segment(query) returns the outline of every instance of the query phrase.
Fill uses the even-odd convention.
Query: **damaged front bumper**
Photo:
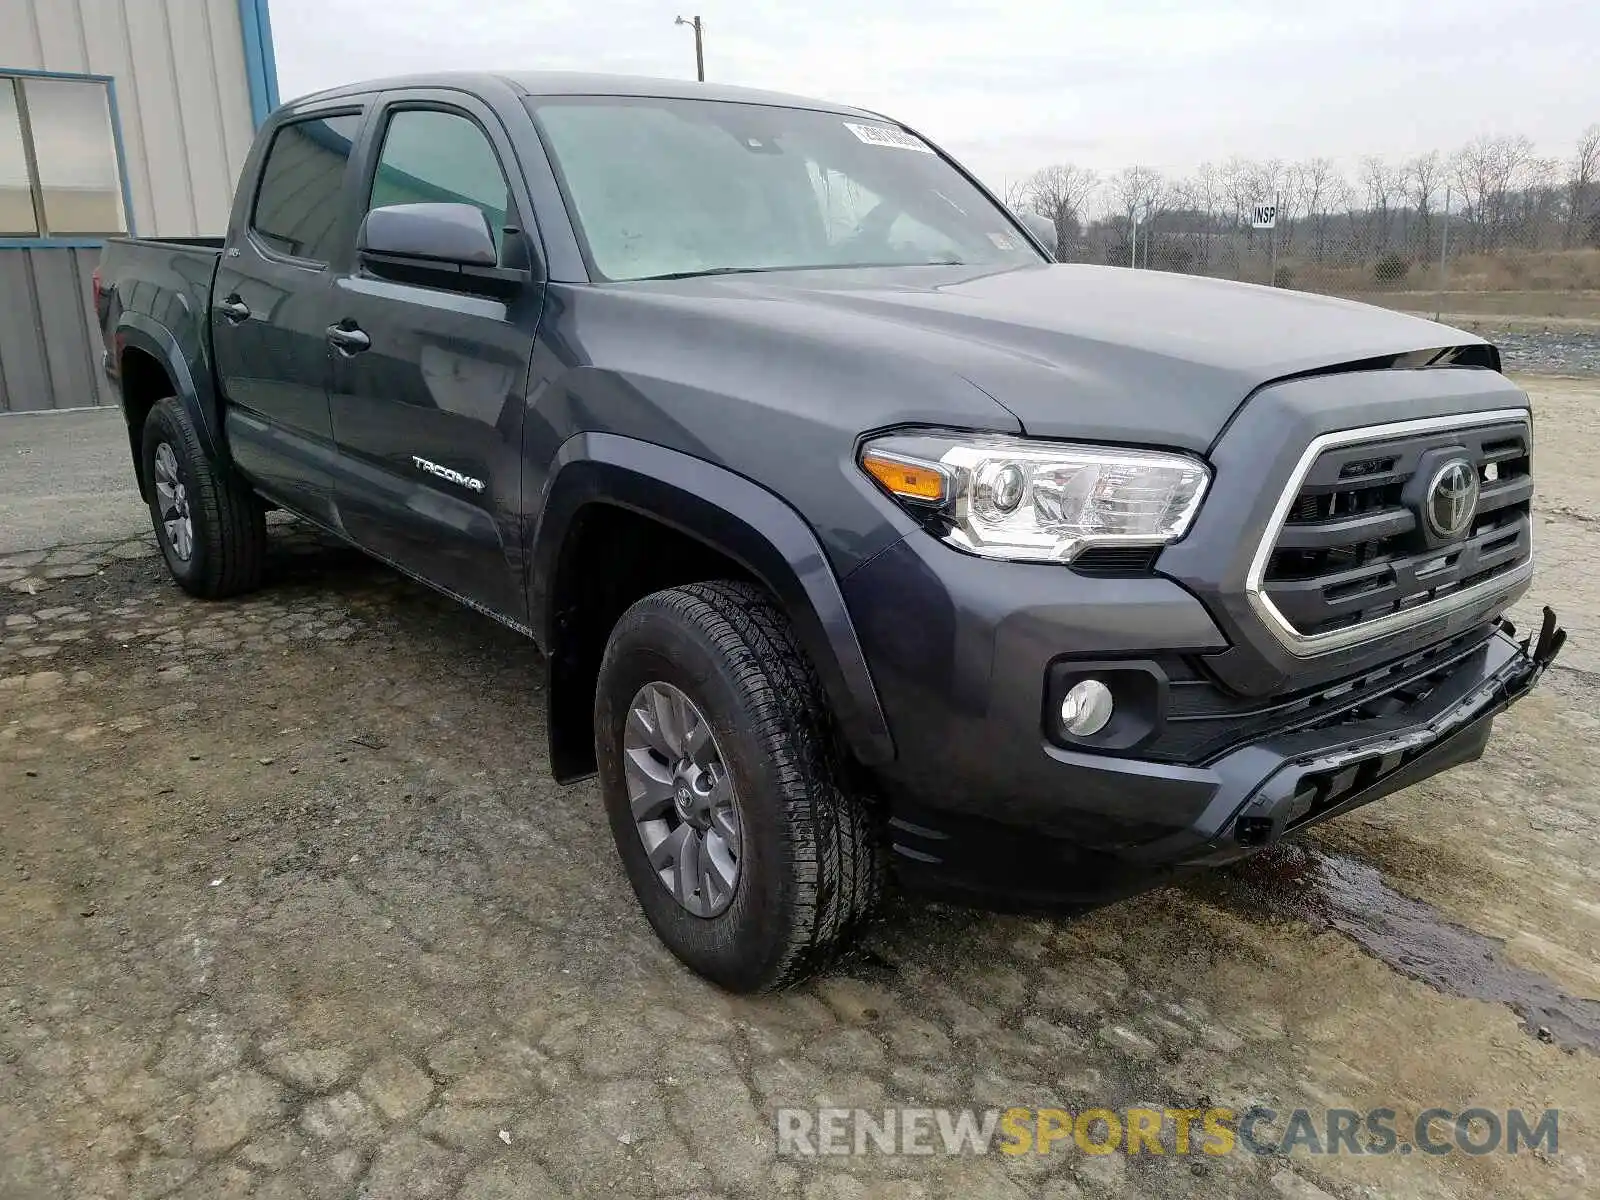
[[[1102,903],[1169,881],[1188,870],[1236,860],[1321,822],[1482,755],[1494,717],[1527,694],[1559,653],[1566,637],[1548,608],[1539,635],[1518,643],[1510,623],[1503,620],[1486,640],[1422,693],[1384,702],[1378,712],[1359,710],[1328,724],[1279,734],[1246,744],[1201,767],[1048,750],[1063,772],[1059,811],[1087,828],[1106,828],[1110,823],[1083,805],[1081,781],[1090,773],[1140,806],[1142,837],[1097,839],[1038,826],[1024,828],[951,812],[899,805],[889,824],[897,874],[913,890],[990,908],[1058,910]]]
[[[1503,620],[1474,669],[1464,666],[1402,714],[1346,722],[1334,728],[1308,731],[1246,747],[1212,765],[1222,785],[1197,822],[1171,841],[1159,841],[1140,848],[1140,856],[1170,860],[1175,850],[1184,863],[1196,865],[1227,861],[1457,765],[1477,759],[1484,749],[1493,718],[1529,693],[1563,647],[1567,636],[1548,606],[1538,636],[1516,643],[1512,624]]]

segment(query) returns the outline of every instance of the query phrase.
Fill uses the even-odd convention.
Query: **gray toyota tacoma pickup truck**
[[[423,76],[350,86],[296,100],[269,118],[249,155],[225,239],[112,241],[95,282],[109,371],[119,384],[137,478],[172,576],[197,597],[230,597],[262,581],[267,508],[283,508],[534,639],[547,661],[548,763],[560,781],[596,774],[623,868],[653,929],[688,966],[733,990],[781,987],[819,966],[864,923],[886,880],[980,905],[1060,911],[1105,901],[1262,848],[1482,753],[1494,716],[1528,692],[1562,643],[1554,618],[1520,644],[1502,615],[1531,579],[1531,411],[1490,344],[1439,324],[1338,300],[1150,271],[1059,265],[1036,233],[930,141],[875,112],[765,92],[630,78],[509,73]]]

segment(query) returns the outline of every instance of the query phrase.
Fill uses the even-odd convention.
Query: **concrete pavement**
[[[119,410],[110,408],[57,413],[29,413],[0,415],[0,554],[40,550],[64,544],[122,540],[150,529],[150,516],[137,495],[125,428]]]

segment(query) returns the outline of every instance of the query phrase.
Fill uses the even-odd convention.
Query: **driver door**
[[[355,252],[332,282],[330,406],[340,462],[335,488],[344,528],[367,551],[517,625],[526,620],[526,598],[520,580],[521,442],[529,364],[545,289],[533,282],[509,300],[387,279],[363,271]],[[486,213],[503,265],[531,266],[525,214],[531,212],[504,133],[490,110],[455,92],[419,91],[387,94],[370,147],[362,214],[382,205],[426,202],[471,203]]]

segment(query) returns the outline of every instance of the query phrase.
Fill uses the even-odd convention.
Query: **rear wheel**
[[[643,911],[661,940],[692,969],[731,990],[749,992],[788,986],[826,964],[865,923],[879,895],[882,877],[877,831],[865,802],[846,789],[821,688],[784,615],[763,591],[745,583],[715,582],[670,589],[642,599],[625,613],[612,632],[601,667],[596,696],[596,747],[601,787],[618,852]]]
[[[266,551],[265,510],[257,497],[240,480],[220,473],[204,452],[199,435],[184,407],[174,398],[163,399],[152,408],[143,426],[142,451],[152,519],[161,552],[172,576],[183,589],[201,598],[222,598],[254,589],[260,582]]]

